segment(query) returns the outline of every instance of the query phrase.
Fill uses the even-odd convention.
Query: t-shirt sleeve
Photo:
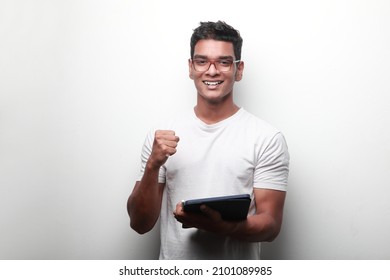
[[[147,135],[144,142],[141,153],[141,167],[137,178],[137,182],[141,180],[144,174],[146,166],[146,164],[151,154],[153,145],[154,137],[154,131],[150,131]],[[159,175],[158,182],[161,183],[165,183],[165,175],[166,171],[164,166],[162,166],[159,171]]]
[[[254,188],[275,189],[273,190],[287,191],[287,185],[289,169],[289,164],[290,158],[288,150],[287,144],[283,135],[279,132],[274,135],[266,146],[258,152],[257,159],[257,164],[254,171]]]

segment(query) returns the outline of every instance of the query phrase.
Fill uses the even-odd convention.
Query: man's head
[[[236,60],[241,60],[241,53],[242,45],[243,41],[238,31],[229,25],[221,21],[216,22],[201,22],[200,26],[195,29],[191,37],[190,46],[191,46],[190,53],[191,60],[193,57],[196,43],[200,40],[205,39],[214,39],[212,40],[231,42],[233,45],[235,57]]]
[[[216,104],[226,104],[233,101],[233,91],[234,83],[241,80],[245,63],[241,59],[241,55],[242,39],[237,31],[230,26],[223,22],[219,21],[217,22],[208,22],[202,23],[199,27],[195,29],[191,39],[191,57],[188,61],[189,71],[189,76],[194,82],[198,95],[198,102],[204,102]]]

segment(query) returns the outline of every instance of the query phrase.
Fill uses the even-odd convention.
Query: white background
[[[202,21],[222,19],[239,30],[244,38],[243,57],[245,64],[244,79],[236,85],[236,103],[282,130],[288,142],[291,156],[290,180],[282,232],[276,241],[264,245],[263,257],[267,259],[390,259],[390,211],[390,109],[390,2],[385,0],[271,1],[194,1],[76,0],[64,1],[42,0],[0,0],[0,259],[156,259],[158,252],[158,229],[141,236],[130,230],[126,209],[126,201],[138,172],[141,146],[148,129],[161,118],[166,118],[182,110],[191,110],[195,100],[194,86],[188,77],[189,39],[193,29]]]

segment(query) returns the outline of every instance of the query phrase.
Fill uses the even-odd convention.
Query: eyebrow
[[[198,58],[203,59],[208,59],[208,57],[204,55],[200,55],[196,54],[195,56],[194,54],[194,59]],[[233,57],[231,56],[220,56],[216,59],[229,59],[233,60]]]

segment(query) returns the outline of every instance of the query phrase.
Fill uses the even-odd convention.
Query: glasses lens
[[[196,71],[207,71],[210,65],[210,62],[206,60],[202,59],[194,59],[193,62],[194,67]]]
[[[211,62],[207,60],[203,59],[194,59],[193,62],[194,68],[196,71],[203,72],[207,71],[210,67],[211,66]],[[218,60],[213,62],[212,62],[214,66],[218,71],[225,72],[229,71],[233,62],[234,61],[228,60]]]
[[[229,71],[233,62],[230,60],[220,60],[216,62],[215,65],[217,65],[218,70],[224,72]]]

